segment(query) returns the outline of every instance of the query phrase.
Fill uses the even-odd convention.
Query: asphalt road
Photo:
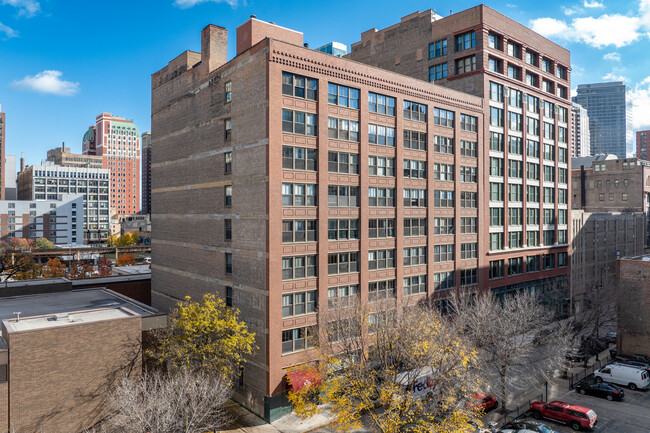
[[[604,398],[586,395],[581,395],[573,391],[568,392],[556,399],[562,401],[592,409],[596,412],[598,419],[597,424],[593,431],[600,433],[650,433],[650,391],[632,391],[624,387],[625,396],[622,401],[609,401]],[[541,420],[550,427],[561,433],[566,433],[574,431],[570,427],[548,420]]]

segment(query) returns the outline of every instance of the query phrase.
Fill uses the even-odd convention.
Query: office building
[[[70,147],[66,148],[64,142],[62,146],[47,151],[47,161],[50,161],[57,165],[71,167],[94,168],[102,168],[102,157],[100,156],[79,154],[74,154],[70,152]]]
[[[5,137],[6,125],[6,116],[2,111],[1,104],[0,107],[0,161],[4,162],[0,166],[0,200],[5,200],[5,168],[4,164],[6,151],[6,141]]]
[[[645,130],[641,131],[636,131],[636,157],[643,160],[649,160],[650,154],[650,130]]]
[[[478,251],[480,217],[478,171],[484,155],[482,100],[477,97],[303,47],[303,34],[252,18],[237,29],[237,56],[227,61],[227,30],[210,24],[201,31],[201,53],[186,51],[152,76],[152,235],[153,304],[168,307],[185,296],[199,297],[206,292],[216,293],[242,312],[259,346],[235,387],[235,397],[267,419],[274,419],[286,410],[287,368],[310,357],[310,337],[330,304],[355,298],[375,306],[381,298],[412,302],[442,296],[455,286],[478,290],[479,281],[487,282]],[[534,249],[540,265],[543,249]]]
[[[571,157],[585,157],[591,154],[589,119],[586,109],[580,105],[574,102],[571,109],[571,120],[572,124],[571,133]]]
[[[102,157],[102,168],[110,170],[110,207],[113,214],[131,214],[140,212],[140,134],[133,121],[107,113],[102,113],[96,116],[96,124],[88,129],[84,135],[82,145],[82,154],[87,155],[95,155]]]
[[[103,168],[89,168],[62,166],[47,161],[40,165],[33,165],[26,168],[18,175],[18,200],[57,200],[61,194],[83,194],[83,209],[78,212],[79,222],[83,223],[83,238],[85,243],[100,243],[106,241],[110,233],[109,218],[110,170]]]
[[[146,132],[142,134],[141,141],[142,145],[141,160],[142,182],[141,180],[142,190],[142,214],[151,214],[151,132]]]
[[[577,94],[572,100],[588,110],[591,154],[614,154],[621,158],[634,157],[634,138],[632,126],[632,104],[630,88],[622,82],[610,82],[606,83],[580,84],[577,88]]]
[[[339,57],[344,57],[347,53],[347,45],[334,41],[317,48],[315,50],[322,52]]]
[[[0,340],[0,432],[80,432],[89,430],[109,413],[108,398],[121,377],[128,375],[137,378],[142,372],[142,342],[149,330],[166,326],[166,317],[154,309],[107,289],[95,288],[90,289],[0,298],[0,319],[2,323],[2,336]]]
[[[14,238],[23,238],[34,241],[40,238],[47,238],[55,244],[60,245],[83,243],[83,227],[81,215],[83,211],[83,194],[60,194],[56,199],[46,200],[24,200],[14,201],[6,200],[0,201],[0,240],[7,242]]]
[[[16,167],[16,155],[6,155],[4,164],[5,182],[5,200],[17,200]]]
[[[618,353],[627,354],[639,354],[650,357],[650,322],[647,318],[650,307],[650,255],[646,254],[634,257],[622,258],[618,261],[618,295],[616,299],[617,305],[617,347]]]
[[[478,176],[480,186],[478,196],[479,206],[479,285],[500,294],[522,289],[568,291],[570,226],[568,213],[570,193],[568,173],[570,168],[568,149],[570,128],[570,55],[568,50],[548,40],[517,22],[484,5],[480,5],[444,18],[432,11],[416,12],[402,18],[400,22],[382,30],[372,29],[361,34],[361,41],[352,44],[349,58],[481,97],[485,108],[483,126],[477,130],[485,137],[485,149],[479,153]],[[562,303],[565,296],[559,296],[557,302]]]

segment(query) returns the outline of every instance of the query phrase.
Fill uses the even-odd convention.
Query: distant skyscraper
[[[0,107],[0,161],[5,161],[5,151],[6,147],[5,136],[5,131],[6,127],[5,120],[5,113],[2,112],[1,105]],[[5,169],[4,164],[0,164],[0,200],[5,200]]]
[[[140,134],[133,122],[120,117],[114,116],[110,113],[100,113],[96,118],[96,123],[94,127],[90,127],[83,137],[82,154],[87,155],[97,155],[102,157],[102,167],[110,169],[111,175],[110,196],[110,207],[114,214],[122,215],[139,213],[140,209]]]
[[[341,57],[347,54],[347,45],[337,42],[332,42],[315,49],[318,51],[333,55],[339,57]]]
[[[146,132],[142,134],[142,151],[141,155],[142,161],[142,214],[151,214],[151,132]]]
[[[572,125],[571,148],[571,157],[584,157],[590,155],[590,141],[589,118],[586,109],[579,104],[574,102],[572,105],[572,111],[571,115]]]
[[[4,181],[5,197],[6,200],[17,200],[16,168],[16,155],[5,155],[5,161],[3,171],[5,175]]]
[[[638,159],[648,160],[650,156],[650,130],[645,130],[641,131],[636,131],[636,155]]]
[[[610,153],[622,158],[634,156],[634,146],[632,126],[632,106],[630,90],[623,82],[610,82],[608,83],[582,84],[577,87],[577,95],[572,100],[583,106],[587,111],[589,118],[591,154]]]

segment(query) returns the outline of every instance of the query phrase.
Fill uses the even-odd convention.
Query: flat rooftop
[[[110,307],[97,310],[77,312],[35,317],[30,317],[18,320],[12,320],[5,322],[9,330],[18,331],[32,330],[56,327],[79,323],[86,323],[95,322],[127,317],[134,317],[134,315],[124,309]]]
[[[20,312],[20,316],[26,318],[36,316],[54,315],[72,312],[81,313],[79,312],[108,308],[118,310],[123,307],[143,317],[159,315],[159,311],[107,289],[101,288],[92,289],[84,289],[62,292],[29,295],[0,298],[0,321],[15,318],[15,312]]]

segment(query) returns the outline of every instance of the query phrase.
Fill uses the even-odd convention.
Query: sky
[[[347,1],[335,0],[322,1],[200,0],[148,0],[101,2],[90,0],[0,0],[0,103],[6,115],[6,154],[19,156],[23,152],[28,165],[45,159],[47,150],[65,143],[74,152],[80,152],[83,134],[100,112],[109,112],[134,121],[141,133],[150,130],[151,103],[150,76],[185,50],[200,51],[200,31],[207,23],[226,27],[229,33],[229,58],[234,57],[236,28],[254,14],[259,19],[303,32],[305,41],[313,48],[334,40],[349,45],[359,40],[362,32],[375,27],[380,29],[399,22],[400,18],[413,12],[433,9],[446,17],[452,4],[455,12],[476,6],[476,1],[458,0],[452,2],[368,0]],[[622,80],[630,86],[635,100],[634,129],[650,129],[650,0],[618,1],[557,1],[505,0],[485,4],[529,27],[570,50],[572,62],[572,91],[578,84]]]

